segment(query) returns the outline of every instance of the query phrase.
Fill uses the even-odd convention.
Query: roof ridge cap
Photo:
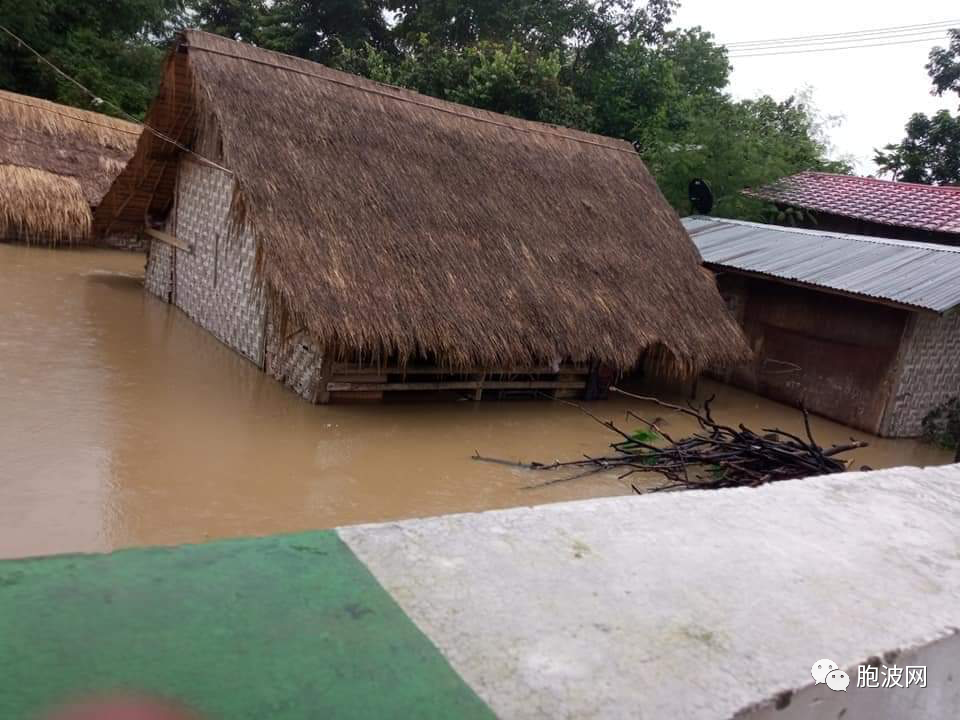
[[[751,227],[768,228],[783,232],[790,232],[798,235],[826,237],[844,240],[849,240],[869,244],[880,244],[897,247],[909,247],[920,248],[938,252],[944,252],[954,254],[960,253],[960,247],[896,239],[829,231],[822,231],[810,228],[801,228],[727,218],[717,218],[699,215],[687,216],[692,218]]]
[[[891,187],[915,188],[926,191],[945,192],[960,192],[960,186],[954,185],[936,185],[887,179],[869,176],[851,175],[821,171],[806,170],[760,186],[761,188],[770,186],[797,177],[805,175],[830,177],[850,181],[879,184]]]
[[[517,132],[543,135],[639,157],[638,153],[624,140],[563,126],[511,116],[431,96],[411,89],[384,83],[323,65],[303,58],[248,44],[201,30],[187,29],[181,32],[188,41],[185,46],[190,50],[195,50],[298,74],[350,88],[357,91],[380,95],[396,101],[410,103],[438,112],[455,115],[471,121],[496,125]],[[344,78],[330,77],[304,69],[285,66],[265,60],[256,59],[225,51],[189,43],[188,34],[198,34],[237,44],[294,61],[313,65]],[[456,108],[463,108],[487,115],[506,118],[517,122],[517,124],[464,112]],[[364,82],[384,89],[365,87]],[[406,97],[407,93],[415,97]]]

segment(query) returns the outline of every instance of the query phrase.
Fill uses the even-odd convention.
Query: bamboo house
[[[91,112],[5,91],[0,92],[0,240],[51,244],[85,242],[91,238],[92,212],[135,150],[141,129],[139,125]]]
[[[742,361],[749,352],[687,234],[633,148],[624,142],[457,105],[197,31],[185,31],[169,55],[159,93],[148,112],[147,123],[163,135],[144,133],[134,156],[99,206],[95,221],[98,233],[141,232],[150,238],[146,289],[182,310],[232,348],[312,402],[381,397],[385,391],[454,390],[472,396],[536,390],[582,395],[599,367],[624,370],[638,365],[681,376]]]

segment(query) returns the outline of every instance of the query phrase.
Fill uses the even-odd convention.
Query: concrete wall
[[[182,701],[206,718],[300,720],[304,717],[470,719],[810,720],[951,720],[960,714],[960,465],[839,474],[746,488],[624,496],[170,548],[140,548],[103,555],[72,555],[0,561],[0,718],[46,717],[45,708],[83,692],[118,687]],[[857,687],[858,667],[926,665],[926,687]],[[845,692],[814,683],[810,667],[827,657],[852,678]]]
[[[720,273],[717,285],[744,331],[755,354],[754,362],[723,375],[725,380],[756,393],[796,406],[803,404],[811,411],[872,433],[880,431],[886,405],[891,392],[898,354],[909,313],[882,305],[730,273]]]
[[[492,710],[502,718],[673,718],[719,720],[734,717],[818,720],[894,720],[960,718],[960,552],[960,465],[935,468],[905,468],[804,479],[749,488],[613,498],[339,529],[340,536]],[[859,664],[927,664],[927,688],[856,687]],[[846,693],[814,684],[810,666],[829,657],[853,680]]]
[[[920,436],[923,417],[932,409],[946,400],[960,393],[960,312],[944,317],[927,314],[913,314],[905,335],[897,372],[896,381],[883,422],[882,434],[892,436]]]
[[[251,232],[230,224],[229,213],[233,192],[233,177],[213,167],[182,159],[179,168],[177,199],[168,222],[168,229],[180,242],[193,246],[190,252],[155,241],[151,243],[146,276],[146,289],[174,304],[225,343],[261,367],[265,361],[266,300],[255,273],[256,243]]]

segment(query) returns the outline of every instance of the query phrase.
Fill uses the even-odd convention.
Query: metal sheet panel
[[[960,305],[960,248],[923,243],[783,227],[710,217],[692,216],[683,219],[683,223],[706,263],[730,269],[763,275],[941,313]]]

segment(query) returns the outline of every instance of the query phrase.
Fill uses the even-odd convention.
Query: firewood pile
[[[622,471],[618,478],[624,479],[639,473],[658,473],[668,480],[665,485],[651,489],[633,488],[636,493],[692,489],[714,489],[744,486],[758,486],[766,483],[846,471],[849,463],[837,456],[849,451],[867,446],[866,442],[851,439],[849,443],[823,448],[816,443],[811,431],[808,413],[802,409],[806,438],[775,428],[764,428],[758,433],[740,424],[736,428],[716,422],[711,413],[712,397],[700,407],[691,404],[685,407],[664,402],[655,398],[632,394],[614,387],[612,392],[685,414],[695,419],[700,429],[689,436],[675,439],[661,428],[658,419],[648,420],[631,411],[627,411],[627,419],[639,422],[644,428],[631,433],[620,428],[611,421],[601,419],[582,406],[565,401],[618,435],[620,439],[610,444],[613,454],[570,461],[517,463],[474,455],[474,459],[508,464],[540,471],[563,469],[577,471],[572,476],[548,481],[540,486],[609,471]]]

